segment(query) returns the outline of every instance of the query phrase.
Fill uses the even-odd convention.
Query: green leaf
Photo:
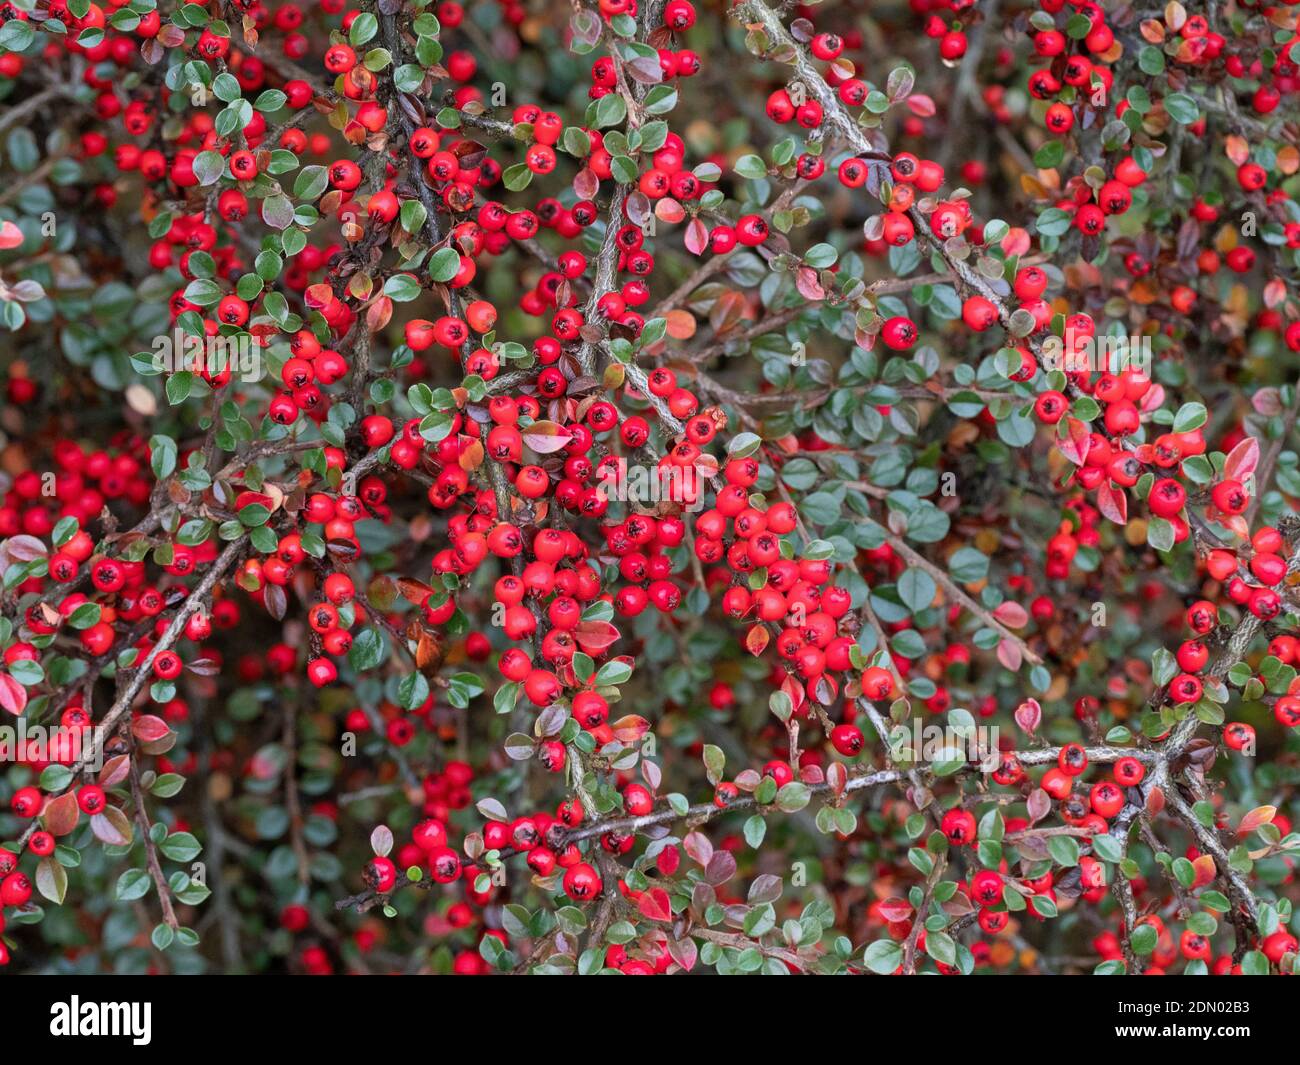
[[[1175,92],[1165,97],[1164,101],[1165,109],[1175,121],[1183,125],[1189,125],[1197,121],[1200,116],[1199,106],[1194,98],[1184,93]]]
[[[898,594],[903,603],[914,613],[924,610],[933,603],[937,590],[937,586],[933,578],[926,572],[918,568],[909,568],[902,573],[897,583]]]
[[[1112,835],[1102,833],[1092,837],[1092,846],[1095,855],[1105,861],[1116,863],[1123,859],[1123,849],[1120,843]]]
[[[1130,944],[1134,952],[1140,956],[1149,955],[1155,950],[1158,940],[1158,934],[1155,928],[1149,924],[1143,924],[1135,929],[1130,938]]]
[[[596,673],[595,682],[596,686],[615,686],[626,682],[632,674],[634,668],[628,663],[615,659],[603,664]]]
[[[1147,541],[1150,546],[1159,551],[1170,551],[1174,545],[1174,528],[1168,520],[1158,517],[1152,517],[1148,523],[1147,532]]]
[[[72,780],[72,772],[68,767],[59,765],[50,765],[42,772],[39,779],[41,789],[48,793],[57,793],[66,789]]]
[[[35,875],[35,885],[40,895],[57,905],[62,905],[67,891],[68,879],[66,870],[62,862],[46,855],[38,864]]]
[[[610,161],[611,173],[615,181],[621,184],[631,184],[636,181],[639,172],[636,162],[626,155],[614,155]]]
[[[178,832],[170,835],[158,846],[159,851],[171,860],[179,862],[189,862],[201,852],[201,846],[196,838],[188,832]]]
[[[377,628],[368,626],[362,629],[355,638],[348,654],[349,663],[355,671],[361,672],[373,669],[382,663],[387,656],[388,651],[385,639]]]
[[[323,194],[328,186],[328,172],[326,167],[317,165],[310,165],[302,169],[295,178],[293,189],[293,196],[298,199],[314,200]]]
[[[283,230],[287,228],[293,223],[295,210],[293,203],[288,197],[282,194],[276,194],[263,200],[261,211],[261,217],[268,226],[278,230]]]
[[[1068,232],[1072,224],[1071,216],[1059,208],[1048,208],[1038,215],[1035,224],[1038,232],[1044,236],[1060,236]]]
[[[362,12],[353,21],[349,29],[348,38],[348,43],[354,47],[358,47],[367,43],[374,38],[378,30],[378,21],[375,15],[369,12]]]
[[[129,869],[122,873],[116,884],[115,891],[115,898],[119,901],[133,901],[141,898],[149,892],[152,883],[149,874],[141,869]]]
[[[267,89],[259,94],[253,105],[255,110],[266,113],[272,113],[279,110],[287,104],[287,95],[279,89]]]
[[[1147,45],[1140,50],[1138,58],[1138,64],[1142,72],[1150,76],[1160,75],[1165,70],[1165,61],[1164,56],[1160,49],[1152,45]]]
[[[501,176],[504,186],[511,191],[523,191],[532,181],[533,173],[524,162],[507,167]]]
[[[162,480],[168,477],[175,470],[177,458],[177,444],[171,437],[163,435],[155,435],[149,440],[151,469],[158,480]]]
[[[192,165],[192,169],[201,186],[212,185],[225,175],[227,166],[225,158],[218,151],[206,150],[196,156]]]
[[[1173,427],[1174,433],[1182,433],[1191,432],[1201,427],[1206,423],[1208,416],[1207,408],[1199,402],[1184,403],[1175,416]]]
[[[461,258],[459,253],[453,248],[447,247],[439,250],[429,260],[429,276],[434,282],[445,283],[451,281],[459,271]]]
[[[1072,866],[1077,865],[1080,851],[1078,843],[1074,838],[1067,836],[1053,836],[1048,839],[1048,849],[1054,861],[1063,866]]]
[[[871,971],[881,975],[888,975],[897,971],[903,962],[903,947],[895,941],[887,939],[882,939],[869,944],[864,954],[864,963]]]
[[[725,755],[720,747],[710,744],[705,744],[702,751],[702,758],[710,784],[716,784],[722,777],[726,760]]]
[[[160,951],[166,950],[174,941],[176,934],[170,926],[165,923],[161,923],[156,925],[151,934],[151,942]]]
[[[943,932],[928,932],[926,938],[926,953],[937,962],[950,966],[956,965],[956,945],[950,936]]]
[[[785,813],[792,813],[804,808],[810,800],[811,794],[807,786],[797,781],[793,781],[781,787],[776,795],[776,806]]]
[[[175,773],[166,773],[156,778],[150,788],[150,793],[160,798],[170,798],[177,794],[183,789],[185,782],[185,777]]]
[[[421,287],[419,281],[409,273],[397,273],[388,278],[384,285],[384,294],[396,302],[411,302],[421,294]]]
[[[1033,158],[1035,166],[1045,169],[1051,169],[1059,166],[1063,160],[1065,151],[1063,142],[1059,140],[1050,140],[1038,149]]]
[[[625,102],[620,94],[613,92],[602,97],[597,101],[595,128],[604,128],[621,124],[625,119],[627,111]]]

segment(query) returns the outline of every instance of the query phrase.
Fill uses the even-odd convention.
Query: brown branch
[[[115,701],[103,718],[95,727],[81,755],[71,767],[71,780],[75,781],[78,774],[88,766],[95,763],[108,737],[112,735],[118,723],[129,711],[136,697],[152,673],[151,667],[157,655],[170,648],[181,636],[189,619],[199,610],[220,580],[236,563],[246,546],[246,538],[242,536],[229,544],[213,563],[201,581],[189,595],[143,660],[136,665]],[[20,841],[25,844],[39,824],[34,819]],[[71,783],[58,794],[71,787]]]
[[[145,850],[147,867],[159,896],[163,920],[173,932],[179,927],[167,881],[162,870],[156,847],[150,835],[151,826],[146,809],[137,755],[133,741],[129,764],[129,775],[133,800],[135,807],[134,818],[139,828]]]
[[[924,884],[922,899],[916,910],[912,926],[905,942],[902,968],[904,975],[914,975],[916,968],[916,952],[920,933],[924,926],[926,914],[936,886],[942,876],[947,864],[947,854],[943,853],[933,857],[933,866]]]
[[[1255,472],[1255,489],[1244,516],[1248,525],[1252,524],[1271,482],[1276,462],[1300,415],[1300,380],[1293,384],[1294,395],[1292,403],[1285,412],[1279,434],[1270,443]]]

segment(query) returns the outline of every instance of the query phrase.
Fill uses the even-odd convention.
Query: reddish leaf
[[[880,902],[878,909],[882,917],[892,923],[896,923],[907,920],[913,913],[913,908],[907,900],[899,897],[890,897]]]
[[[760,874],[751,885],[747,897],[747,902],[751,905],[758,905],[773,902],[780,898],[783,888],[783,882],[781,878],[772,874]]]
[[[730,851],[716,851],[708,863],[705,872],[705,876],[708,882],[715,886],[721,885],[731,879],[736,871],[736,861]]]
[[[391,318],[393,309],[393,302],[390,297],[382,296],[367,308],[366,321],[371,332],[380,332],[386,327]]]
[[[118,807],[109,806],[100,814],[92,816],[91,825],[94,836],[109,845],[120,846],[129,845],[133,838],[133,830],[125,814]]]
[[[1017,629],[1025,626],[1029,619],[1028,614],[1021,605],[1013,601],[1008,600],[1000,604],[993,612],[995,618],[1010,628]]]
[[[766,647],[770,639],[770,633],[762,624],[754,624],[748,631],[745,638],[745,648],[754,656],[760,655]]]
[[[1256,470],[1260,455],[1259,443],[1255,437],[1247,436],[1231,449],[1233,450],[1226,456],[1223,475],[1224,479],[1244,480]]]
[[[676,309],[669,311],[665,316],[668,336],[679,340],[690,339],[695,333],[697,329],[697,324],[694,316],[688,311]]]
[[[1213,881],[1217,875],[1217,868],[1214,858],[1207,854],[1201,854],[1192,863],[1196,876],[1193,887],[1205,886]]]
[[[1122,487],[1113,489],[1108,481],[1103,481],[1099,487],[1097,497],[1098,507],[1102,514],[1114,523],[1121,526],[1126,524],[1128,506],[1126,493]]]
[[[686,971],[692,971],[698,960],[698,949],[694,941],[687,936],[679,940],[668,940],[668,951],[671,958]]]
[[[1165,391],[1163,386],[1158,384],[1152,384],[1141,401],[1140,408],[1142,413],[1151,413],[1163,406],[1165,399]]]
[[[1042,716],[1041,707],[1037,700],[1031,698],[1024,701],[1017,708],[1014,714],[1014,719],[1021,730],[1032,736],[1040,725]]]
[[[330,285],[322,282],[309,286],[304,295],[305,302],[309,308],[319,310],[331,304],[335,299],[334,291]]]
[[[78,823],[80,812],[73,792],[69,791],[50,800],[47,804],[41,816],[45,830],[57,837],[65,836],[72,832]]]
[[[28,702],[28,696],[25,687],[7,673],[0,673],[0,707],[12,714],[17,716],[22,714]]]
[[[523,442],[537,454],[549,454],[563,449],[572,437],[570,432],[554,422],[542,420],[531,425],[522,431]]]
[[[1246,814],[1237,829],[1239,835],[1247,835],[1261,826],[1272,822],[1277,812],[1277,807],[1265,805],[1257,807]]]
[[[655,205],[654,214],[659,220],[669,225],[679,223],[685,216],[684,210],[678,201],[670,197],[666,197],[659,200]]]
[[[46,556],[48,552],[45,544],[33,535],[21,534],[10,537],[1,546],[4,552],[13,560],[26,563]]]
[[[272,583],[267,583],[263,590],[263,604],[271,617],[278,621],[284,618],[287,608],[287,598],[283,588],[279,585]]]
[[[574,633],[575,639],[582,651],[590,655],[600,655],[620,638],[620,633],[612,623],[604,621],[585,621],[580,623]]]
[[[928,95],[920,94],[912,94],[907,101],[907,106],[914,115],[921,118],[930,118],[937,112],[933,101]]]
[[[575,177],[572,184],[573,190],[579,199],[592,199],[599,190],[599,180],[592,170],[584,167]]]
[[[1051,800],[1047,793],[1041,788],[1035,788],[1030,794],[1027,800],[1027,809],[1031,823],[1039,821],[1051,811]]]
[[[397,587],[402,596],[414,605],[423,605],[433,590],[429,585],[415,579],[402,577],[397,582]]]
[[[619,742],[630,745],[636,744],[649,729],[649,723],[645,718],[632,714],[623,717],[611,724],[611,731]]]
[[[1069,461],[1078,466],[1084,465],[1091,443],[1091,435],[1086,425],[1076,418],[1067,419],[1066,431],[1058,440],[1058,449]]]
[[[107,789],[117,785],[125,780],[129,774],[130,764],[129,755],[118,755],[108,760],[101,771],[97,781],[100,787]]]
[[[1018,256],[1025,254],[1031,246],[1031,239],[1026,229],[1019,227],[1011,227],[1000,243],[1001,248],[1007,257]]]
[[[165,720],[153,715],[143,715],[132,721],[132,733],[138,739],[144,742],[153,742],[161,739],[169,733],[170,729]]]
[[[469,474],[480,468],[485,458],[485,450],[482,443],[477,440],[471,439],[463,446],[458,460],[460,468]]]
[[[708,229],[698,218],[692,220],[687,226],[684,239],[686,249],[693,255],[700,255],[708,245]]]
[[[838,798],[843,794],[847,783],[847,771],[843,762],[833,761],[826,771],[826,779],[834,795]]]
[[[747,301],[743,293],[733,290],[727,290],[719,295],[709,313],[710,323],[715,333],[720,334],[738,325],[745,313]]]
[[[684,838],[683,845],[688,855],[698,864],[706,867],[713,856],[713,846],[709,839],[697,831],[693,831]]]
[[[796,285],[798,292],[811,302],[823,301],[825,297],[825,291],[819,282],[817,272],[812,268],[800,266],[796,273]]]
[[[813,684],[813,694],[816,702],[823,706],[832,706],[838,699],[839,681],[828,672],[818,676]]]
[[[1020,646],[1012,640],[1005,638],[999,641],[996,652],[999,662],[1007,669],[1014,672],[1019,669],[1023,660]]]
[[[35,884],[39,892],[43,897],[57,905],[62,905],[66,893],[68,881],[66,869],[51,856],[43,857],[38,865],[35,877]]]
[[[643,916],[650,920],[656,921],[667,922],[672,920],[672,915],[669,897],[664,889],[655,887],[643,892],[638,899],[638,907]]]

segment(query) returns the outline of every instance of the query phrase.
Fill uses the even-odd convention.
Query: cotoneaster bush
[[[543,973],[1292,972],[1295,965],[1300,624],[1297,417],[1300,122],[1296,7],[1229,1],[1203,13],[1062,0],[801,6],[671,0],[283,3],[9,0],[0,9],[0,307],[6,327],[0,542],[3,561],[0,963],[17,970]],[[928,726],[990,729],[992,753],[907,741]]]

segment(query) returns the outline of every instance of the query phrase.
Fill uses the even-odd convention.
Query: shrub
[[[0,962],[26,971],[855,972],[1292,972],[1294,964],[1300,534],[1295,372],[1299,347],[1295,9],[1226,3],[1206,15],[1057,1],[808,6],[611,0],[589,3],[172,3],[9,0],[0,11],[0,307],[8,331],[0,516],[3,606]]]

